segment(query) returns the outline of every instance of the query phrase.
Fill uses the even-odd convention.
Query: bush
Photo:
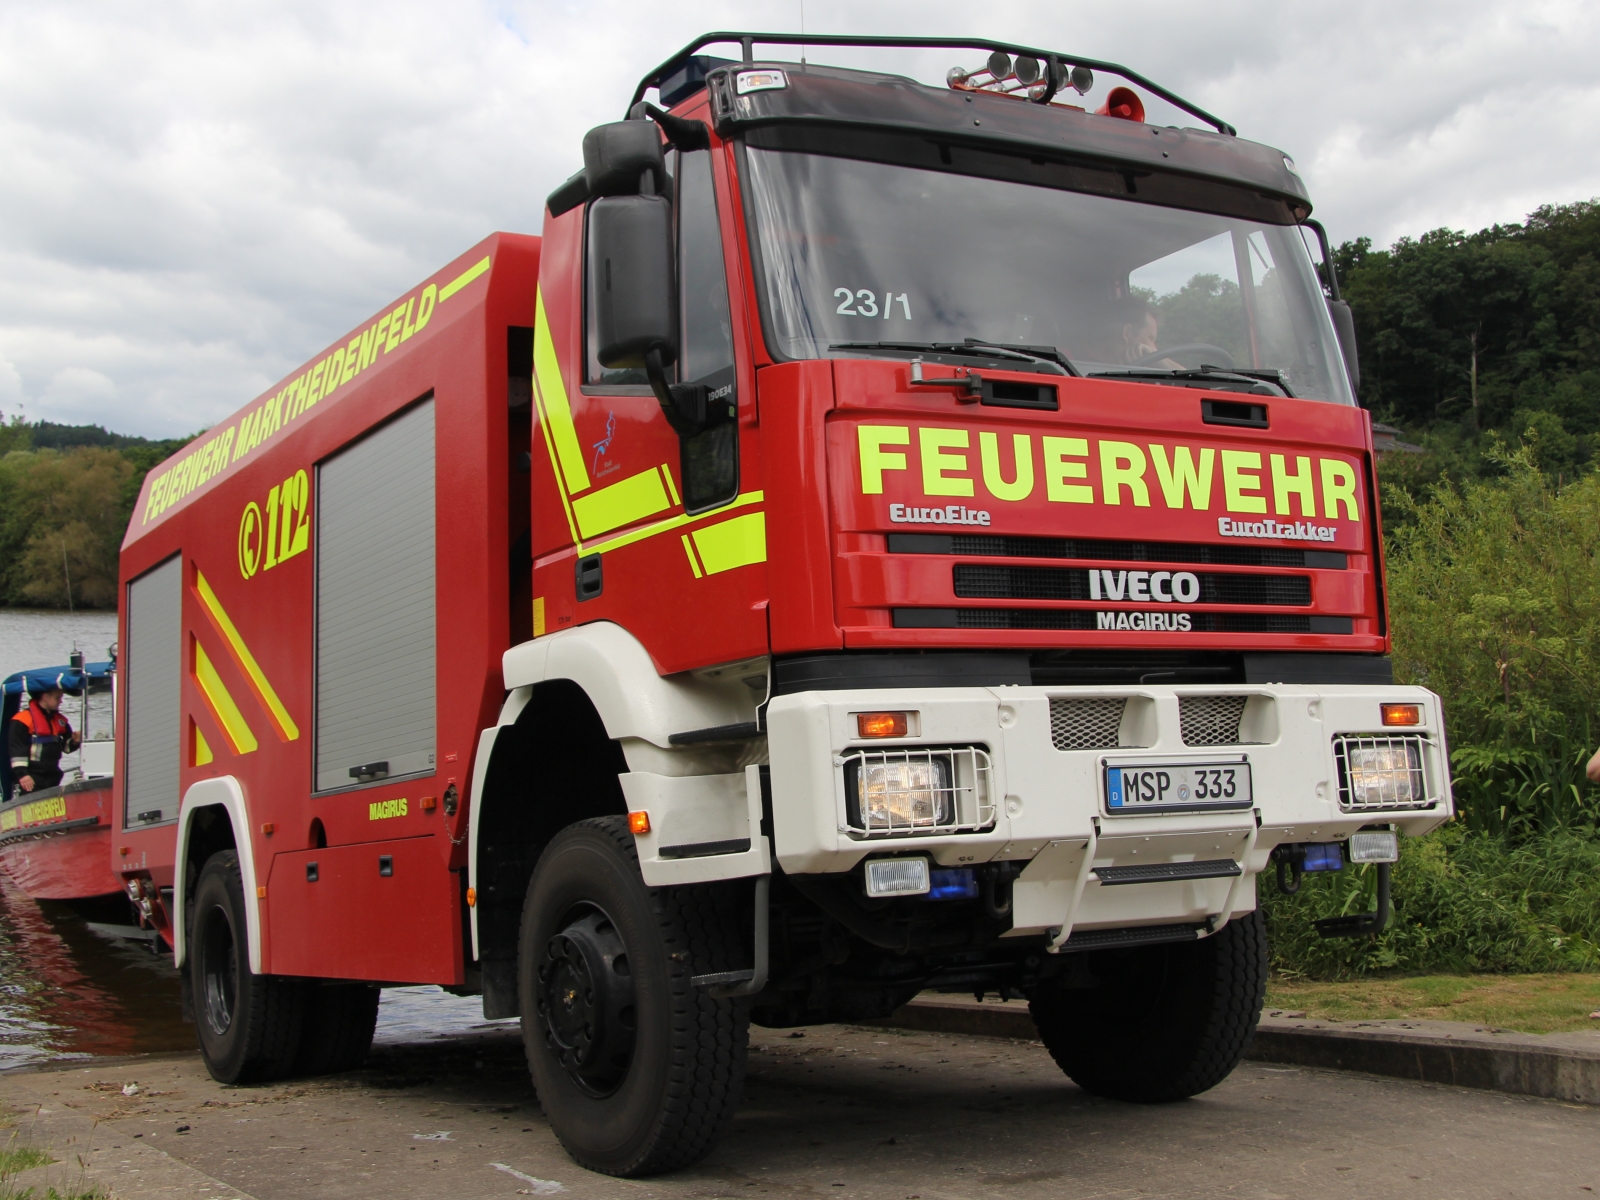
[[[1517,452],[1498,451],[1505,475],[1455,486],[1443,481],[1423,503],[1397,488],[1386,496],[1401,517],[1390,538],[1389,587],[1397,678],[1431,688],[1443,697],[1458,811],[1471,829],[1518,839],[1557,830],[1593,833],[1600,813],[1600,792],[1583,777],[1597,727],[1593,718],[1600,682],[1600,473],[1558,487],[1539,467],[1533,446],[1525,443]]]
[[[1267,874],[1258,881],[1276,970],[1321,980],[1348,978],[1376,971],[1435,972],[1555,972],[1600,969],[1600,841],[1564,832],[1536,834],[1514,847],[1498,836],[1470,831],[1457,822],[1423,839],[1402,839],[1402,856],[1393,869],[1391,921],[1377,938],[1321,939],[1312,925],[1317,917],[1372,910],[1376,896],[1376,868],[1346,868],[1342,873],[1306,875],[1300,893],[1282,896]]]

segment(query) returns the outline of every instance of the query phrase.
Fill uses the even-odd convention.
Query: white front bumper
[[[847,872],[868,856],[923,853],[945,867],[1011,860],[1028,862],[1014,887],[1013,935],[1117,927],[1186,922],[1214,924],[1255,908],[1254,878],[1279,842],[1334,842],[1369,824],[1392,824],[1413,837],[1437,827],[1453,814],[1439,698],[1424,689],[1398,686],[1190,685],[1089,688],[1033,687],[898,689],[810,692],[774,698],[767,711],[775,856],[787,873]],[[848,830],[843,764],[845,754],[890,746],[982,746],[991,758],[992,826],[975,831],[865,838]],[[1124,815],[1107,810],[1104,763],[1198,763],[1242,758],[1250,763],[1254,798],[1251,810]],[[1349,735],[1419,736],[1429,807],[1353,811],[1341,806],[1334,740]],[[1061,750],[1052,741],[1051,701],[1109,699],[1127,699],[1118,748]],[[1239,744],[1186,746],[1180,730],[1180,697],[1248,696]],[[1097,868],[1224,860],[1240,863],[1239,877],[1103,886]],[[914,710],[920,735],[883,744],[858,738],[855,713]],[[1421,704],[1423,724],[1405,729],[1383,729],[1379,704]]]

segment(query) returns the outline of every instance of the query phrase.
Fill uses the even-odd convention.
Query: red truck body
[[[1380,865],[1380,910],[1329,933],[1381,925],[1396,834],[1427,832],[1451,812],[1438,697],[1392,683],[1371,434],[1298,226],[1311,211],[1291,161],[1188,106],[1219,133],[1147,125],[1122,87],[1096,115],[1052,99],[1094,77],[1040,51],[952,76],[949,91],[865,73],[753,62],[678,56],[649,79],[670,113],[646,106],[585,139],[585,170],[552,195],[540,236],[492,235],[149,474],[125,542],[115,868],[183,965],[218,1078],[259,1078],[354,1061],[371,1026],[367,984],[436,983],[483,995],[487,1017],[522,1016],[535,1078],[564,1143],[586,1165],[627,1175],[693,1161],[716,1137],[672,1133],[688,1111],[663,1088],[670,1040],[693,1012],[710,1080],[751,1019],[778,1026],[886,1015],[923,987],[1026,993],[1057,1057],[1086,1088],[1134,1099],[1172,1098],[1210,1087],[1243,1049],[1214,1039],[1254,1024],[1260,980],[1228,985],[1249,1011],[1207,1033],[1177,982],[1149,1020],[1189,1042],[1070,1041],[1146,969],[1206,991],[1217,970],[1265,970],[1256,877],[1359,860]],[[305,1026],[300,1051],[240,1040],[231,988],[247,986]],[[983,244],[1029,245],[1029,221],[1060,222],[996,282],[983,279]],[[1156,342],[1156,285],[1195,334]],[[995,224],[939,245],[941,212]],[[348,1014],[317,1022],[315,995]]]

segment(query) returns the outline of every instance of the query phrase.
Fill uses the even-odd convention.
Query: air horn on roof
[[[947,74],[947,85],[954,90],[982,91],[1014,95],[1020,93],[1035,103],[1049,103],[1054,96],[1069,86],[1082,95],[1093,87],[1094,74],[1088,67],[1067,65],[1053,60],[1044,64],[1034,57],[1019,55],[1014,59],[1003,50],[995,50],[983,66],[971,71],[955,66]]]

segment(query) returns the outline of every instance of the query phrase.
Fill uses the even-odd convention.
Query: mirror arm
[[[645,356],[647,379],[669,424],[682,437],[692,436],[705,428],[704,414],[706,389],[702,386],[688,384],[672,385],[667,382],[660,349],[650,349]]]
[[[653,120],[666,134],[668,143],[681,151],[708,149],[710,145],[709,128],[704,122],[675,116],[650,103],[641,101],[630,113],[630,119],[642,119],[646,116]]]

